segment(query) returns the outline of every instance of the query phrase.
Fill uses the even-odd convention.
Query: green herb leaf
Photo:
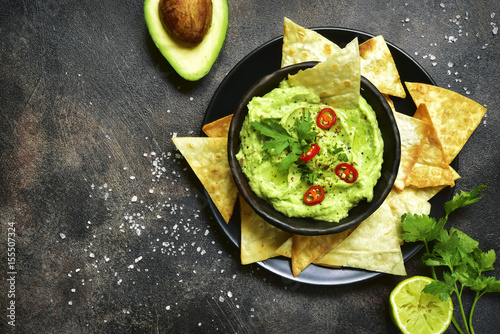
[[[425,215],[413,215],[408,213],[402,216],[403,241],[411,242],[416,241],[423,242],[427,251],[421,256],[424,264],[430,267],[435,281],[426,286],[423,291],[430,294],[438,295],[441,300],[446,301],[454,292],[458,300],[460,310],[467,333],[473,333],[472,322],[473,311],[478,299],[487,292],[500,292],[500,281],[494,277],[483,276],[483,272],[492,270],[497,256],[493,250],[486,252],[480,251],[478,242],[460,230],[453,228],[448,231],[443,228],[451,212],[459,208],[475,203],[484,196],[478,196],[479,192],[487,188],[486,186],[480,186],[469,192],[463,191],[444,205],[446,215],[437,221]],[[465,313],[463,306],[462,293],[465,286],[476,292],[468,318]],[[439,266],[448,267],[442,273],[443,281],[438,281],[435,267]],[[452,321],[460,333],[464,333],[457,321]]]
[[[301,174],[301,176],[307,183],[312,184],[313,184],[316,179],[318,178],[318,174],[314,172],[305,164],[300,164],[299,166],[299,170]]]
[[[420,215],[405,213],[402,217],[402,222],[403,232],[401,236],[404,241],[409,242],[416,242],[418,241],[427,243],[435,239],[439,235],[439,231],[436,227],[436,223],[435,219],[430,217],[426,215]]]
[[[252,122],[250,123],[253,128],[269,139],[264,143],[263,148],[272,155],[278,155],[285,151],[287,152],[285,157],[280,161],[279,170],[288,170],[292,164],[298,160],[301,154],[309,149],[312,141],[317,135],[316,131],[312,131],[313,122],[309,112],[305,112],[304,116],[295,119],[294,128],[294,132],[297,136],[296,138],[291,134],[278,122],[274,120],[267,120],[260,122]]]
[[[286,157],[282,159],[279,166],[279,170],[285,170],[289,169],[292,164],[299,158],[303,151],[302,150],[301,146],[296,143],[292,143],[290,146],[290,151],[286,156]]]
[[[309,112],[305,112],[304,116],[301,118],[296,118],[295,121],[295,131],[297,135],[299,142],[301,142],[304,146],[308,145],[307,142],[313,139],[317,136],[317,132],[311,130],[313,125],[313,122],[311,116]]]
[[[437,280],[435,280],[427,285],[423,290],[423,292],[435,295],[439,295],[440,300],[442,301],[446,301],[450,297],[453,292],[449,285],[441,281]]]
[[[456,209],[464,207],[475,203],[484,196],[477,197],[478,193],[483,190],[487,189],[487,186],[481,185],[469,192],[463,191],[462,190],[460,194],[456,193],[452,200],[444,204],[444,208],[447,216]]]
[[[338,143],[335,143],[334,147],[330,149],[332,155],[338,155],[337,159],[340,161],[344,162],[348,162],[349,159],[347,154],[344,149],[344,148],[342,145],[338,145]]]
[[[500,292],[500,280],[498,280],[494,277],[484,277],[483,275],[483,282],[484,282],[486,286],[483,290],[485,291],[483,292]]]

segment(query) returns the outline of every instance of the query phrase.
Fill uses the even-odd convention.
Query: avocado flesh
[[[145,0],[144,5],[144,11],[146,23],[150,34],[155,44],[162,54],[178,74],[185,79],[191,81],[197,81],[206,75],[210,70],[218,56],[222,47],[226,35],[228,24],[228,7],[227,0],[212,0],[213,9],[212,14],[212,24],[201,43],[193,47],[189,47],[183,46],[178,43],[166,32],[161,21],[159,12],[159,6],[160,0]]]

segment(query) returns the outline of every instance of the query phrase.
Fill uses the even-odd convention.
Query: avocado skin
[[[208,74],[219,54],[221,50],[226,36],[228,24],[228,5],[227,0],[212,0],[213,4],[212,17],[212,24],[202,42],[193,47],[182,45],[175,41],[167,32],[164,27],[160,17],[159,0],[145,0],[144,5],[144,12],[146,24],[151,37],[157,47],[173,68],[180,76],[189,81],[196,81]]]

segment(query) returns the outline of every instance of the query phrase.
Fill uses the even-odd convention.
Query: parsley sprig
[[[317,136],[317,132],[312,130],[313,122],[310,113],[306,112],[303,117],[297,117],[294,124],[295,136],[287,131],[281,124],[274,120],[267,120],[260,122],[251,122],[250,124],[263,135],[269,138],[262,147],[272,155],[278,155],[286,150],[286,156],[280,161],[279,170],[287,170],[298,159],[302,153],[307,151],[310,147],[312,140]]]
[[[484,196],[477,196],[487,186],[480,186],[469,192],[463,191],[444,205],[445,216],[437,221],[426,215],[415,215],[407,213],[403,215],[402,220],[403,231],[402,237],[405,242],[423,242],[425,249],[422,259],[423,263],[431,268],[432,275],[435,280],[424,288],[423,292],[438,295],[441,300],[445,301],[455,293],[458,301],[465,331],[461,327],[454,317],[452,321],[457,330],[461,333],[474,333],[472,322],[474,309],[479,298],[488,292],[500,292],[500,281],[494,277],[484,275],[483,273],[492,270],[496,257],[495,250],[484,252],[478,248],[479,243],[458,229],[452,228],[445,231],[444,227],[451,212],[459,208],[474,204]],[[476,293],[467,318],[462,301],[462,296],[466,286]],[[436,267],[444,267],[442,274],[443,280],[438,280],[436,272]]]

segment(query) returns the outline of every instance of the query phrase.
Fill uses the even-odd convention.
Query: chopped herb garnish
[[[335,155],[339,154],[338,155],[337,159],[340,161],[344,162],[348,162],[348,156],[343,147],[336,145],[339,143],[335,143],[335,145],[332,150],[332,154]]]
[[[274,120],[268,120],[260,122],[250,122],[254,129],[258,131],[263,135],[270,138],[264,143],[263,148],[273,155],[277,155],[280,154],[286,150],[286,156],[280,161],[279,170],[284,170],[289,169],[292,164],[299,159],[300,155],[308,150],[313,139],[317,136],[317,132],[311,130],[313,125],[313,122],[309,113],[307,111],[303,117],[298,117],[295,119],[294,130],[295,137],[285,129],[281,124]]]
[[[299,170],[303,179],[309,184],[313,184],[319,176],[319,175],[311,170],[307,164],[303,164],[303,163],[299,165]]]

